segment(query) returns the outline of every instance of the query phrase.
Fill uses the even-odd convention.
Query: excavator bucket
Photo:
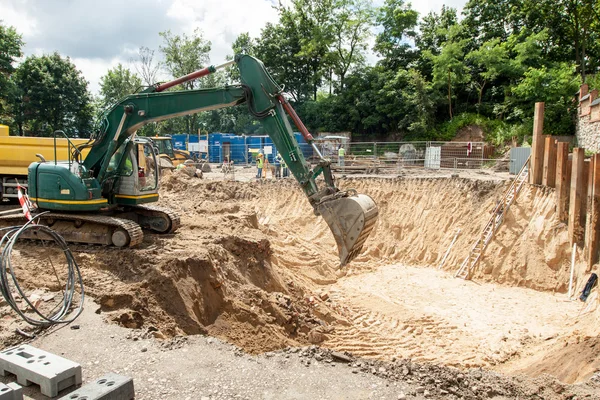
[[[374,226],[378,216],[378,208],[372,198],[363,194],[358,194],[352,196],[340,198],[324,202],[318,206],[318,211],[327,223],[333,234],[337,244],[340,258],[341,266],[345,265],[361,253],[363,245],[368,237]]]

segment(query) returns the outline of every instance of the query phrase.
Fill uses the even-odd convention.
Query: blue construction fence
[[[208,152],[202,151],[197,151],[199,141],[207,141],[207,135],[171,134],[174,149],[191,151],[190,152],[196,159],[203,159],[213,163],[221,163],[226,159],[228,159],[236,164],[250,164],[254,162],[258,153],[261,152],[266,156],[270,163],[274,163],[278,150],[269,136],[254,136],[238,135],[227,133],[210,133],[208,136]],[[299,132],[295,132],[294,136],[305,158],[310,160],[313,156],[313,149]]]

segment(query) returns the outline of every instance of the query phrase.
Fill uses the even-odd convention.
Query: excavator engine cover
[[[363,245],[368,237],[374,226],[378,216],[378,208],[372,198],[363,194],[359,194],[327,201],[318,206],[318,211],[327,223],[333,234],[337,244],[340,258],[341,266],[345,265],[356,257],[361,253]]]

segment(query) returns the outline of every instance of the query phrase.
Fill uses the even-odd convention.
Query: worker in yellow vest
[[[345,164],[345,150],[343,146],[340,146],[338,150],[338,166],[342,168],[342,172],[343,171]]]
[[[258,172],[257,170],[257,173],[256,178],[259,179],[262,177],[262,173],[264,162],[264,157],[262,153],[259,153],[257,156],[256,163]]]

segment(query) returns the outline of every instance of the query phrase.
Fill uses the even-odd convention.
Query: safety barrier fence
[[[481,169],[488,162],[486,146],[481,142],[447,142],[421,141],[419,142],[354,142],[344,145],[344,169],[348,171],[360,171],[384,173],[388,172],[393,173],[404,168],[417,167],[431,169]],[[263,153],[270,164],[276,163],[277,149],[273,146],[254,146],[247,144],[243,145],[208,145],[208,153],[201,153],[200,157],[204,159],[209,158],[212,163],[221,163],[232,160],[235,165],[254,165],[258,153]],[[323,156],[331,160],[335,168],[339,166],[339,144],[325,143],[318,143],[317,147]],[[302,143],[300,147],[305,158],[310,162],[317,162],[317,156],[310,145]]]

